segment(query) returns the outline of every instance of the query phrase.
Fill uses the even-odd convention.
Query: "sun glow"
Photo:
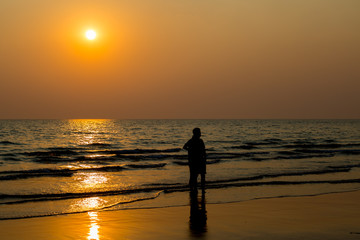
[[[91,30],[87,30],[85,34],[86,38],[89,40],[94,40],[95,39],[97,34],[96,33],[94,30],[90,29]]]

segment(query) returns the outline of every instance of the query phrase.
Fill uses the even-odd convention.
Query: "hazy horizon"
[[[356,120],[360,120],[360,118],[121,118],[67,118],[1,118],[0,120],[15,120],[13,121],[20,120],[18,121],[25,120],[40,120],[38,121],[45,120],[65,121],[68,120],[106,120],[125,121],[150,120],[148,121],[155,120],[153,121],[160,120],[175,120],[173,121],[180,120],[188,121],[197,120],[215,120],[213,121],[220,120],[227,120],[232,121],[230,120],[259,121],[278,121],[276,120],[283,121],[303,121],[301,120],[308,121],[322,121],[320,120],[328,121],[335,120],[333,121],[340,120],[345,120],[343,121],[350,120],[348,121]]]
[[[359,119],[360,87],[360,13],[360,0],[322,0],[302,1],[298,0],[216,1],[168,1],[164,0],[123,2],[111,0],[97,1],[73,1],[65,0],[60,2],[14,0],[0,2],[0,27],[2,34],[0,41],[0,119],[320,119]],[[85,31],[92,28],[98,34],[94,40],[85,39]]]

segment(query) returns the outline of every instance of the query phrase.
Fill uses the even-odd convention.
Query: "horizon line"
[[[360,118],[0,118],[0,120],[360,120]]]

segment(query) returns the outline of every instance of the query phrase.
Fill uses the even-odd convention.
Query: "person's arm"
[[[188,143],[187,141],[183,147],[183,149],[188,150],[189,150],[189,140]]]
[[[205,145],[202,139],[202,147],[203,153],[202,154],[204,159],[206,160],[206,150]]]

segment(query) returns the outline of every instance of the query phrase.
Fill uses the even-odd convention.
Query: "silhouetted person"
[[[207,232],[207,214],[206,210],[205,193],[203,193],[201,199],[198,198],[198,196],[197,192],[190,192],[190,216],[189,223],[190,231],[193,236],[198,237],[202,236],[203,234]]]
[[[201,137],[201,132],[199,128],[194,128],[193,131],[193,137],[185,144],[183,148],[188,151],[188,163],[190,171],[190,178],[189,182],[190,190],[193,191],[197,191],[197,178],[200,173],[201,176],[201,185],[203,192],[205,189],[205,185],[206,163],[206,156],[205,145],[203,141],[200,137]]]

